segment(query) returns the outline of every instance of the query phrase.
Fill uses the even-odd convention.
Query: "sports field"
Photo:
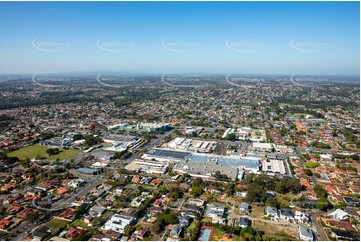
[[[38,144],[35,144],[35,145],[22,148],[18,150],[11,152],[7,154],[9,157],[17,157],[22,160],[26,159],[27,158],[31,159],[39,155],[49,160],[50,160],[54,161],[59,158],[61,160],[67,159],[72,157],[82,152],[83,151],[75,149],[69,148],[71,149],[65,150],[61,149],[61,151],[59,154],[50,156],[46,153],[46,150],[50,148],[50,147]]]

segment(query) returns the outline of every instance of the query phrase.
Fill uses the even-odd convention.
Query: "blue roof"
[[[192,154],[188,159],[189,162],[196,162],[203,163],[211,161],[216,162],[217,162],[218,165],[234,167],[244,167],[257,169],[260,165],[259,161],[258,159],[242,158],[235,157],[217,156],[211,155],[197,154]]]
[[[77,170],[82,173],[93,174],[99,172],[95,169],[85,168],[81,168],[77,169]]]

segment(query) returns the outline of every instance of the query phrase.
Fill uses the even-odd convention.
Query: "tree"
[[[306,175],[311,176],[313,175],[312,171],[309,169],[305,169],[304,171]]]
[[[174,224],[178,222],[177,215],[177,214],[169,209],[165,209],[163,213],[156,219],[156,223],[160,224],[158,225],[163,225]]]
[[[323,211],[326,211],[329,207],[330,209],[332,205],[330,203],[327,198],[323,197],[315,204],[315,208],[319,209]]]
[[[103,140],[98,136],[88,135],[90,136],[86,136],[85,139],[85,145],[90,146],[98,144],[103,142]]]
[[[76,215],[75,215],[77,218],[84,214],[85,213],[87,209],[86,206],[82,205],[81,205],[77,207],[76,210]]]
[[[204,185],[204,183],[202,179],[203,178],[197,177],[193,182],[192,184],[202,186]]]
[[[307,162],[306,165],[307,168],[314,168],[318,167],[318,163],[316,162]]]
[[[76,134],[74,134],[73,139],[74,141],[83,139],[84,138],[82,134],[78,133]]]
[[[46,152],[49,156],[59,154],[60,152],[59,148],[50,148],[46,150]]]
[[[269,206],[277,208],[279,208],[279,203],[277,199],[278,198],[271,196],[273,197],[268,197],[266,201],[266,205]]]
[[[253,183],[249,185],[248,188],[246,197],[247,201],[252,202],[265,202],[266,198],[266,193],[265,189],[261,186]]]
[[[40,136],[41,140],[46,140],[51,138],[54,137],[54,133],[50,131],[44,131],[40,133]]]
[[[229,133],[226,137],[226,140],[235,141],[237,139],[236,134],[232,133],[230,135]]]
[[[327,196],[327,191],[320,185],[315,185],[313,188],[313,189],[317,194],[318,196],[322,198],[326,198]]]
[[[202,186],[196,185],[193,184],[192,187],[192,189],[190,193],[195,196],[198,197],[203,194],[203,191],[201,187]]]

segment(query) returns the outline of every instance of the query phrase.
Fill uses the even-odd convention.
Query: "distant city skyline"
[[[360,75],[360,49],[359,2],[0,2],[0,31],[2,35],[0,42],[0,74],[62,73],[71,72],[112,72],[140,74],[179,73],[208,73],[213,74],[226,73],[272,75],[298,74],[303,75]]]

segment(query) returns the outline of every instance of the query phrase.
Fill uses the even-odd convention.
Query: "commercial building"
[[[284,162],[285,162],[284,160],[274,159],[265,159],[262,163],[262,171],[265,172],[269,172],[279,174],[287,174],[286,168]]]
[[[180,162],[175,165],[174,164],[173,170],[182,174],[186,173],[194,177],[200,177],[205,179],[209,179],[213,177],[216,173],[218,171],[222,174],[224,174],[228,176],[231,180],[236,180],[238,173],[238,169],[233,167],[227,166],[220,166],[213,162],[198,163],[196,162]]]
[[[86,168],[80,168],[76,170],[81,173],[90,175],[94,175],[98,174],[98,170],[94,169]]]
[[[109,147],[107,147],[103,150],[110,151],[119,152],[123,152],[127,150],[128,149],[135,148],[141,141],[140,137],[134,136],[130,136],[115,134],[104,134],[102,138],[105,143],[109,143],[112,145]]]
[[[38,142],[42,145],[44,145],[54,148],[70,147],[72,144],[72,139],[56,137],[52,138],[47,140],[45,140]]]
[[[170,124],[160,122],[162,123],[141,123],[133,125],[126,123],[121,123],[108,126],[108,130],[122,130],[135,131],[154,132],[166,132],[172,129],[173,128]]]
[[[217,146],[217,142],[213,141],[207,141],[184,138],[182,138],[178,137],[168,143],[167,147],[174,150],[187,151],[188,151],[200,153],[210,153],[214,151]]]
[[[229,128],[225,131],[221,137],[223,139],[227,138],[227,136],[231,134],[235,134],[237,139],[240,140],[248,140],[254,142],[264,142],[266,139],[266,133],[264,129],[256,130],[253,129],[249,127],[242,127],[238,128]]]
[[[135,159],[129,164],[125,167],[128,170],[133,170],[144,173],[151,174],[164,174],[167,170],[169,166],[170,165],[166,162],[162,162],[149,160],[138,159]]]
[[[155,159],[153,160],[168,162],[175,162],[186,161],[187,159],[191,154],[190,152],[175,151],[171,150],[164,149],[154,148],[145,153],[141,158],[149,160]]]

